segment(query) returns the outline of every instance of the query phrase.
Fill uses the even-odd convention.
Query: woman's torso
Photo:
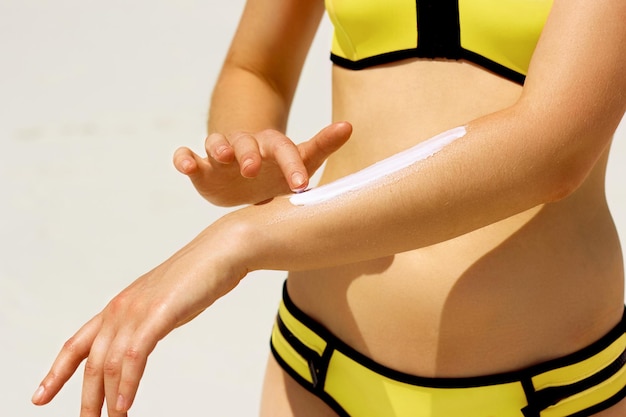
[[[350,345],[378,362],[401,371],[424,376],[470,376],[513,370],[572,352],[593,342],[609,330],[621,317],[623,310],[622,257],[617,235],[604,197],[605,154],[581,188],[564,200],[536,208],[451,240],[387,258],[326,269],[290,274],[288,284],[289,293],[297,305]],[[333,119],[350,121],[355,128],[351,140],[328,161],[322,180],[328,182],[364,167],[443,131],[514,104],[521,92],[520,86],[467,62],[417,59],[383,65],[360,71],[333,67]]]

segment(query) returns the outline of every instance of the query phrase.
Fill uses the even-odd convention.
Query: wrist
[[[257,264],[254,261],[257,257],[259,242],[257,228],[244,208],[229,213],[223,216],[203,231],[199,237],[203,242],[204,247],[210,257],[215,259],[222,267],[234,271],[236,275],[241,275],[241,279],[247,273],[259,268],[254,266]]]
[[[292,240],[293,233],[288,232],[293,226],[290,213],[298,208],[289,203],[287,198],[277,197],[263,204],[251,205],[229,213],[221,218],[214,224],[221,232],[229,259],[232,264],[244,268],[248,272],[259,270],[285,270],[293,268],[290,248],[295,244]]]

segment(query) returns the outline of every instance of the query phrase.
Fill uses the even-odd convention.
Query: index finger
[[[273,140],[267,142],[271,144],[263,149],[265,153],[269,153],[271,157],[279,167],[291,190],[295,192],[302,192],[308,185],[309,175],[297,145],[285,136],[273,137]]]
[[[101,325],[101,316],[97,315],[84,325],[76,334],[66,341],[48,373],[42,381],[32,397],[32,402],[36,405],[43,405],[51,401],[74,373],[80,364],[89,354],[92,345]]]

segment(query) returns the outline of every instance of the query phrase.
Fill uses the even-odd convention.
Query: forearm
[[[278,91],[272,86],[270,81],[264,79],[258,74],[227,62],[215,86],[211,99],[208,122],[208,133],[216,132],[227,133],[239,131],[257,132],[269,128],[285,132],[291,99]]]
[[[527,115],[521,115],[512,109],[469,123],[466,136],[455,141],[430,158],[419,161],[405,169],[360,188],[318,204],[295,206],[286,198],[278,198],[268,204],[249,207],[231,214],[223,220],[240,236],[240,255],[248,270],[261,269],[295,270],[312,269],[376,258],[423,247],[447,240],[493,223],[541,204],[561,199],[573,192],[583,180],[611,138],[596,138],[596,143],[603,139],[605,146],[597,146],[596,155],[588,153],[588,161],[573,168],[567,166],[577,155],[573,150],[571,156],[562,151],[563,143],[547,134],[567,138],[569,133],[550,132],[540,125],[535,128],[529,126]]]
[[[213,93],[209,115],[209,133],[216,131],[223,133],[240,131],[257,132],[268,128],[284,132],[286,127],[288,113],[308,50],[324,12],[324,3],[317,0],[301,0],[296,2],[248,1]]]

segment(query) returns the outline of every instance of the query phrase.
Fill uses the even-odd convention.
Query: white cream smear
[[[406,150],[393,155],[359,171],[322,186],[300,193],[292,195],[289,199],[292,204],[298,206],[317,204],[364,187],[375,181],[388,176],[410,166],[435,154],[448,145],[466,134],[466,130],[464,126],[448,130],[422,142]]]

